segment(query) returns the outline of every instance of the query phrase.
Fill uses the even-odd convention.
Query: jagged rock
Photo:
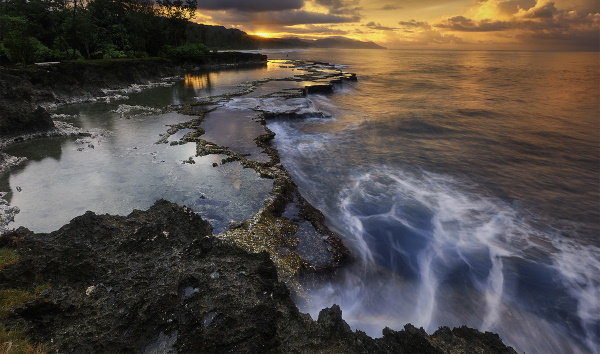
[[[127,216],[97,215],[89,211],[51,234],[35,234],[22,227],[12,234],[10,244],[17,245],[22,261],[6,268],[0,275],[0,287],[25,287],[31,284],[49,284],[50,288],[40,293],[36,299],[16,309],[12,317],[2,320],[7,326],[24,325],[34,340],[46,343],[53,350],[59,352],[182,352],[216,352],[261,353],[265,352],[364,353],[380,352],[407,353],[421,352],[432,353],[514,353],[513,349],[504,346],[498,336],[469,329],[442,329],[430,336],[420,329],[407,325],[403,331],[384,330],[384,338],[374,339],[359,331],[353,332],[343,319],[341,309],[335,305],[321,312],[317,321],[298,311],[291,299],[289,291],[278,279],[276,268],[266,253],[251,254],[212,237],[210,225],[189,209],[161,200],[147,211],[135,211]]]

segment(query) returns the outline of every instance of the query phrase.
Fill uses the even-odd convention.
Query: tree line
[[[0,0],[0,64],[26,64],[35,62],[86,59],[139,58],[150,56],[164,56],[169,57],[199,55],[209,52],[209,48],[205,43],[215,39],[206,37],[206,26],[193,24],[190,20],[196,16],[197,0],[4,0]]]

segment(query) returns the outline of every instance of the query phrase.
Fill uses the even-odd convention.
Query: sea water
[[[597,53],[404,51],[383,50],[310,50],[270,54],[270,58],[319,60],[333,63],[358,74],[359,82],[336,85],[333,96],[311,95],[304,99],[259,98],[271,88],[263,85],[248,98],[240,97],[225,104],[229,110],[258,105],[274,112],[292,105],[320,113],[302,120],[269,122],[284,164],[306,198],[324,212],[328,225],[342,236],[357,261],[311,291],[309,302],[300,305],[314,316],[323,308],[337,302],[351,326],[379,337],[384,326],[399,330],[408,322],[432,332],[440,326],[468,326],[499,333],[506,343],[526,353],[593,353],[598,351],[600,314],[599,183],[599,130],[600,83]],[[236,91],[246,82],[295,74],[276,62],[264,68],[210,73],[188,73],[172,87],[161,86],[106,102],[75,105],[59,109],[62,119],[81,128],[110,132],[93,138],[42,139],[16,145],[7,151],[30,160],[0,179],[0,191],[8,192],[7,202],[22,209],[11,226],[25,226],[37,232],[51,232],[87,210],[124,215],[136,208],[145,209],[161,197],[191,207],[212,223],[217,233],[227,228],[231,221],[242,221],[258,211],[273,185],[238,163],[220,164],[222,156],[195,157],[195,144],[155,144],[171,125],[191,119],[176,113],[164,113],[163,107]],[[237,116],[223,117],[237,137],[249,133],[234,124]],[[243,144],[237,147],[261,160],[265,156]],[[176,142],[186,129],[167,139]],[[217,130],[225,127],[209,120]],[[192,157],[195,164],[182,163]]]
[[[325,213],[329,226],[342,235],[359,261],[313,291],[303,308],[315,317],[319,309],[337,302],[352,327],[380,337],[383,326],[399,329],[408,322],[434,332],[438,327],[466,325],[499,333],[506,343],[523,353],[593,353],[599,350],[600,300],[600,251],[599,140],[600,77],[598,53],[356,50],[312,50],[270,54],[271,58],[305,58],[334,62],[359,75],[359,83],[337,87],[335,95],[325,96],[314,95],[307,98],[331,117],[295,121],[272,121],[267,126],[276,133],[275,144],[303,195]]]

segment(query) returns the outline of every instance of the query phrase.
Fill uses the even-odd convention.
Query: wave
[[[331,303],[340,303],[350,324],[373,335],[385,325],[395,328],[409,322],[432,331],[443,325],[455,326],[465,324],[484,330],[496,331],[519,351],[540,352],[583,353],[599,349],[597,329],[600,324],[600,286],[597,276],[600,272],[600,249],[593,246],[584,246],[561,236],[558,230],[540,230],[531,226],[516,209],[504,203],[464,192],[461,184],[445,176],[425,172],[414,174],[378,166],[365,173],[355,174],[339,195],[339,212],[333,217],[340,233],[347,236],[348,243],[359,256],[360,264],[348,270],[339,278],[313,291],[311,297],[315,309]]]

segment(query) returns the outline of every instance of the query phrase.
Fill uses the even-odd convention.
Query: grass
[[[8,266],[13,264],[17,262],[19,259],[18,253],[14,249],[8,248],[0,248],[0,271],[1,271]]]
[[[42,345],[35,344],[29,339],[26,336],[23,329],[7,329],[4,325],[0,324],[0,353],[5,354],[34,354],[47,352],[48,348]],[[26,291],[18,289],[4,289],[0,290],[0,319],[5,319],[16,306],[27,302],[33,299],[42,291],[50,287],[46,285],[35,287],[34,291]],[[0,248],[0,271],[12,264],[18,263],[19,257],[15,249],[8,248]]]
[[[42,345],[33,344],[25,336],[23,330],[17,329],[8,330],[2,326],[0,326],[0,353],[7,354],[31,354],[46,353],[49,349]]]
[[[25,303],[35,298],[36,293],[17,289],[5,289],[0,291],[0,318],[6,318],[15,306]]]

